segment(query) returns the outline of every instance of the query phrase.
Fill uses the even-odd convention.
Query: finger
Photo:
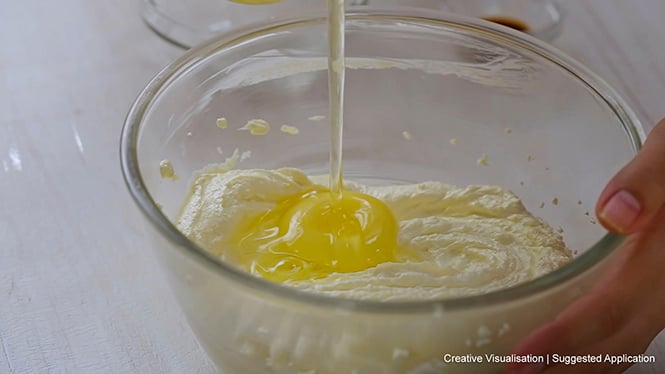
[[[579,298],[565,309],[552,321],[537,329],[515,347],[514,352],[520,355],[532,354],[543,355],[550,353],[569,354],[577,351],[581,347],[587,347],[610,336],[619,328],[628,322],[632,316],[638,313],[643,298],[648,297],[639,292],[632,292],[630,288],[634,282],[639,280],[628,280],[623,277],[625,272],[617,271],[612,267],[624,267],[626,262],[617,257],[604,275],[589,293]]]
[[[595,288],[601,289],[605,288],[610,292],[616,292],[617,296],[621,296],[620,301],[633,304],[633,309],[625,311],[639,316],[642,321],[649,322],[655,331],[659,331],[665,327],[665,277],[662,272],[665,267],[665,206],[663,206],[646,227],[638,233],[629,236],[614,258],[607,271],[599,281]],[[605,283],[612,287],[604,287]]]
[[[513,352],[518,355],[525,355],[530,354],[539,355],[554,354],[567,355],[572,354],[583,347],[587,347],[612,335],[624,322],[627,317],[624,311],[616,308],[625,304],[594,294],[579,299],[565,310],[554,320],[536,330],[518,345]]]
[[[646,225],[660,209],[665,202],[665,118],[650,133],[642,149],[635,158],[614,176],[601,194],[596,207],[596,214],[602,224],[610,231],[621,234],[628,234],[638,231]]]
[[[565,356],[574,354],[582,347],[587,346],[611,336],[613,330],[611,318],[606,318],[607,314],[601,313],[606,305],[598,305],[597,301],[610,305],[594,295],[585,297],[578,300],[563,312],[553,321],[539,328],[517,345],[512,353],[521,356],[531,355],[542,356],[556,354]],[[507,372],[522,373],[538,373],[546,369],[545,364],[514,364],[506,366]]]
[[[662,275],[662,270],[665,266],[665,232],[662,228],[665,221],[665,206],[656,215],[653,221],[641,232],[630,236],[608,266],[604,274],[588,294],[577,300],[558,315],[556,319],[533,332],[512,351],[519,355],[533,354],[542,355],[555,353],[560,354],[575,354],[608,339],[618,331],[626,331],[637,335],[629,340],[611,340],[618,347],[634,347],[633,343],[641,337],[647,339],[645,345],[665,326],[665,294],[665,279]],[[507,370],[526,370],[523,372],[537,372],[543,369],[536,366],[529,368],[517,365],[508,365]]]

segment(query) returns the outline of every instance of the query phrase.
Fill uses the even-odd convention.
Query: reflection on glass
[[[22,171],[22,164],[20,154],[17,148],[18,147],[13,146],[11,148],[10,146],[8,153],[12,168],[16,171]]]

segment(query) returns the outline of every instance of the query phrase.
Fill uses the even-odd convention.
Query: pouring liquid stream
[[[333,198],[341,198],[343,185],[342,155],[343,143],[344,86],[345,80],[345,62],[344,58],[345,32],[345,0],[327,0],[328,10],[328,71],[329,93],[329,117],[331,141],[330,156],[330,173],[329,188]]]
[[[358,192],[343,190],[343,130],[345,63],[345,0],[326,0],[328,8],[328,74],[330,137],[329,190],[317,185],[300,194],[286,198],[266,213],[248,222],[234,239],[239,245],[234,254],[238,262],[246,265],[251,273],[278,282],[320,278],[333,273],[361,271],[385,262],[396,261],[398,252],[397,243],[398,224],[389,208],[381,201],[371,196]],[[274,2],[274,0],[233,0],[253,4]]]

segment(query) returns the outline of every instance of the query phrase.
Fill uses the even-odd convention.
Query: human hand
[[[644,352],[652,340],[665,326],[665,118],[651,132],[639,154],[610,181],[600,196],[596,208],[596,214],[600,222],[610,231],[627,236],[623,244],[596,285],[585,295],[569,306],[552,321],[540,327],[516,346],[512,353],[542,355],[555,353],[561,355],[637,355]],[[546,367],[542,364],[520,365],[515,364],[507,367],[508,372],[525,373],[619,373],[627,369],[632,364],[613,365],[607,361],[596,364],[552,365]]]

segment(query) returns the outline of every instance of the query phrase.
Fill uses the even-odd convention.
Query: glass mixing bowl
[[[457,365],[446,363],[445,354],[504,354],[531,330],[551,318],[590,287],[622,239],[609,234],[593,221],[594,201],[608,179],[639,150],[645,135],[635,115],[607,84],[561,52],[533,38],[487,22],[414,9],[350,14],[347,19],[347,77],[344,146],[345,178],[369,184],[392,184],[437,180],[459,185],[492,184],[507,187],[520,196],[528,209],[562,232],[576,259],[569,264],[532,282],[481,296],[416,302],[376,302],[345,300],[305,293],[256,278],[212,257],[180,233],[173,224],[187,192],[191,173],[209,164],[222,162],[234,152],[243,154],[236,168],[298,167],[313,175],[327,172],[329,136],[327,122],[314,116],[327,116],[326,27],[325,16],[286,21],[215,39],[195,48],[160,72],[147,86],[128,113],[121,140],[122,168],[130,193],[154,230],[153,245],[192,327],[206,351],[224,373],[424,373],[450,371],[490,372],[500,370],[501,364]],[[272,122],[274,130],[262,137],[235,130],[254,117]],[[180,178],[175,181],[159,177],[161,160],[169,159]],[[277,131],[281,123],[299,127],[300,133],[294,136]],[[215,126],[217,117],[227,117],[229,125],[225,130]]]

